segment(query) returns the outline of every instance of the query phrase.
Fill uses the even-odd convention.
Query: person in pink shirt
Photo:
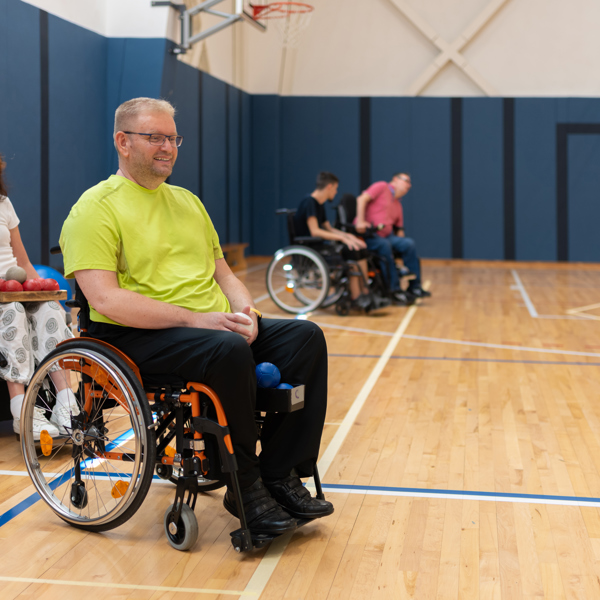
[[[366,238],[367,248],[383,258],[384,274],[393,296],[399,302],[408,303],[415,298],[429,297],[430,293],[422,288],[421,283],[420,261],[417,255],[415,241],[404,236],[404,225],[402,205],[400,199],[406,195],[412,186],[410,175],[402,171],[393,176],[391,182],[379,181],[374,183],[357,198],[357,216],[355,222],[357,232],[365,232],[370,225],[378,228],[376,235]],[[400,254],[405,265],[416,277],[411,281],[406,292],[402,292],[393,253],[395,251]]]

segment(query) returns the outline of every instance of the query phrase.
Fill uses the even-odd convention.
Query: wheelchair
[[[266,277],[266,284],[269,295],[275,304],[284,311],[297,314],[310,312],[319,308],[327,308],[335,305],[336,313],[341,316],[349,315],[351,304],[349,282],[351,277],[363,277],[356,261],[343,259],[340,254],[343,243],[327,243],[321,238],[295,235],[294,221],[295,209],[276,209],[276,214],[286,216],[290,245],[276,251],[267,268]],[[369,281],[363,280],[371,295],[371,305],[366,312],[389,305],[380,269],[373,264],[369,264]]]
[[[75,298],[69,306],[79,308],[78,325],[81,337],[64,341],[48,354],[36,370],[26,391],[21,417],[21,445],[27,469],[37,491],[57,516],[74,527],[94,532],[110,530],[128,521],[141,506],[155,477],[172,482],[175,486],[175,498],[164,514],[164,529],[169,545],[178,550],[188,550],[195,544],[199,531],[194,511],[199,493],[215,490],[228,484],[234,492],[240,527],[230,534],[233,547],[240,552],[262,547],[276,537],[251,533],[246,522],[237,475],[237,465],[226,416],[217,394],[203,383],[183,382],[179,385],[149,386],[144,384],[138,368],[123,352],[105,342],[88,337],[89,305],[77,284]],[[34,439],[32,425],[36,410],[42,409],[51,420],[60,383],[71,387],[77,400],[79,415],[71,415],[71,426],[64,428],[64,436],[52,438],[43,430],[38,441]],[[291,412],[304,407],[304,385],[287,390],[259,389],[256,408],[256,421],[259,432],[266,412]],[[324,498],[315,464],[314,479],[318,498]],[[301,525],[309,521],[297,521]]]

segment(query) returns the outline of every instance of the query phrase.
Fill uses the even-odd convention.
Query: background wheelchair
[[[149,490],[154,474],[175,484],[175,498],[164,514],[164,529],[171,547],[185,551],[193,546],[198,536],[198,524],[194,510],[199,493],[230,485],[235,495],[240,527],[231,533],[233,547],[239,552],[262,546],[271,541],[274,536],[254,535],[247,528],[237,476],[237,465],[225,414],[219,398],[211,388],[197,382],[183,382],[179,385],[145,386],[137,366],[123,353],[109,344],[86,336],[89,319],[89,305],[78,285],[71,306],[79,308],[78,320],[81,337],[65,341],[57,346],[38,367],[27,389],[21,416],[21,444],[27,469],[40,496],[60,518],[75,527],[95,532],[110,530],[128,521],[140,507]],[[79,409],[79,415],[71,415],[71,427],[65,427],[62,437],[53,439],[43,430],[38,441],[34,439],[32,427],[36,407],[41,407],[50,419],[55,407],[58,380],[67,383],[75,393]],[[256,419],[259,432],[266,412],[292,412],[304,406],[304,385],[288,390],[266,389],[258,390]],[[324,498],[315,464],[314,478],[318,497]]]
[[[353,222],[356,216],[357,208],[357,201],[356,196],[347,193],[343,195],[337,207],[337,218],[335,227],[343,231],[359,235],[354,227]],[[394,250],[393,252],[397,263],[397,268],[401,281],[404,279],[409,280],[415,278],[415,274],[401,263],[402,255]],[[365,237],[375,235],[376,227],[365,233]],[[379,268],[380,259],[375,255],[373,256],[376,266]]]
[[[342,259],[341,250],[343,246],[342,242],[327,243],[322,238],[296,236],[294,226],[295,209],[281,208],[275,211],[277,215],[286,215],[290,245],[276,251],[267,269],[266,282],[269,295],[278,307],[290,313],[305,313],[321,308],[327,308],[335,304],[335,311],[339,316],[349,315],[351,304],[349,285],[350,277],[363,277],[356,261]],[[389,306],[388,291],[376,258],[371,254],[368,259],[368,279],[365,283],[371,297],[371,304],[365,312]]]
[[[340,254],[343,243],[327,243],[322,238],[296,236],[294,226],[295,209],[276,209],[276,214],[286,216],[290,245],[276,251],[267,269],[266,276],[267,289],[271,298],[278,307],[287,312],[299,314],[334,305],[337,314],[343,316],[349,314],[351,303],[349,281],[351,277],[363,277],[356,261],[343,259]],[[373,264],[369,267],[369,281],[364,282],[370,291],[372,302],[367,312],[390,304],[385,298],[387,294],[380,271]]]

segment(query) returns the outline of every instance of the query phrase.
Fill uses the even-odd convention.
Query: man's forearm
[[[224,277],[219,279],[218,283],[221,289],[229,301],[233,313],[234,312],[240,312],[246,306],[254,307],[254,302],[249,292],[243,283],[233,274],[229,274]]]
[[[188,327],[193,326],[193,321],[198,315],[184,308],[149,298],[135,292],[121,288],[111,289],[109,293],[101,294],[96,298],[93,307],[99,313],[120,324],[131,327],[145,329],[160,329],[176,327]]]
[[[368,195],[362,193],[357,199],[357,222],[364,222],[365,220],[366,205],[367,205],[370,199]]]

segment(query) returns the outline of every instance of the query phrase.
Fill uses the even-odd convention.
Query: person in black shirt
[[[334,174],[327,172],[320,172],[317,177],[316,188],[311,194],[302,200],[294,217],[294,227],[296,236],[307,236],[320,238],[324,240],[324,245],[333,242],[342,242],[344,245],[341,252],[344,259],[357,261],[364,277],[349,277],[350,293],[353,307],[363,310],[369,308],[371,304],[371,299],[366,285],[367,277],[367,263],[366,258],[368,254],[365,241],[353,235],[332,227],[327,218],[324,203],[333,200],[338,190],[339,180]]]

